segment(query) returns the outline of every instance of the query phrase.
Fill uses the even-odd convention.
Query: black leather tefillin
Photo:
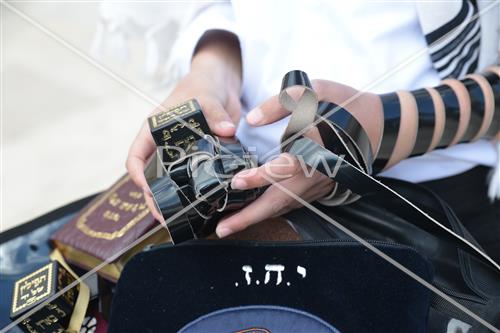
[[[180,105],[156,114],[148,119],[152,135],[157,147],[157,152],[146,168],[145,173],[157,209],[165,221],[174,243],[204,237],[214,232],[218,220],[224,212],[233,211],[241,208],[258,197],[264,189],[234,190],[230,185],[232,177],[241,170],[255,167],[256,163],[249,154],[246,148],[235,138],[220,138],[212,134],[198,102],[193,99]],[[184,213],[178,215],[183,209]]]
[[[230,189],[231,179],[238,171],[256,166],[243,146],[235,139],[218,138],[211,133],[198,103],[193,99],[174,108],[157,114],[149,118],[150,129],[157,146],[161,149],[146,169],[145,173],[158,209],[165,220],[174,242],[178,242],[207,235],[213,231],[221,213],[240,208],[257,198],[266,188],[242,191]],[[291,115],[281,141],[281,152],[300,157],[305,164],[335,181],[335,187],[330,197],[329,205],[348,204],[362,197],[366,202],[383,207],[391,200],[398,203],[398,214],[418,227],[433,234],[484,261],[500,272],[500,266],[475,245],[452,231],[380,181],[370,175],[374,157],[366,131],[352,114],[336,104],[319,101],[305,72],[294,70],[284,76],[279,97],[280,103]],[[317,126],[324,146],[303,135],[312,124]],[[286,91],[292,87],[302,87],[303,93],[296,102]]]

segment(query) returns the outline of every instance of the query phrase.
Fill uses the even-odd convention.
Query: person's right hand
[[[153,114],[181,103],[192,98],[196,98],[200,104],[212,132],[219,136],[234,136],[240,116],[241,63],[239,45],[235,48],[234,41],[223,40],[219,39],[199,46],[197,52],[193,58],[190,73],[181,80],[170,95]],[[127,170],[133,181],[144,190],[146,196],[151,195],[143,172],[146,162],[156,149],[147,121],[145,121],[130,148],[126,163]]]

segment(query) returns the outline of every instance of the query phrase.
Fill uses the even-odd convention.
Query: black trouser
[[[500,200],[491,203],[487,195],[487,176],[491,168],[480,166],[458,175],[433,181],[424,182],[420,184],[432,190],[448,203],[462,222],[485,250],[496,262],[500,262]]]

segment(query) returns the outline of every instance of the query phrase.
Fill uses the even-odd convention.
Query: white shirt
[[[349,85],[359,90],[381,93],[402,89],[413,89],[438,85],[440,80],[426,51],[427,45],[420,27],[415,4],[411,2],[373,2],[361,0],[341,1],[322,0],[310,1],[289,0],[285,1],[261,1],[236,0],[231,3],[216,3],[202,8],[185,29],[172,52],[181,65],[181,71],[187,73],[194,48],[205,31],[212,29],[223,29],[235,33],[240,39],[243,63],[243,90],[242,97],[246,110],[250,110],[279,92],[282,76],[291,69],[301,69],[308,73],[310,78],[326,79]],[[382,174],[386,176],[417,182],[445,177],[460,173],[480,164],[492,166],[496,163],[496,154],[493,144],[484,140],[470,144],[462,144],[446,149],[438,150],[426,155],[405,160]],[[255,128],[248,125],[243,118],[237,132],[239,138],[246,146],[255,146],[261,161],[279,153],[279,140],[286,125],[287,119],[267,126]],[[416,54],[421,55],[402,66],[404,61]],[[496,16],[497,11],[493,9],[491,15]],[[487,66],[480,61],[479,68]],[[481,59],[494,59],[494,55]],[[370,106],[366,105],[366,112],[370,112]],[[381,79],[388,72],[393,73]]]

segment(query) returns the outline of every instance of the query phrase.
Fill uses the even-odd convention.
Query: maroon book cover
[[[56,247],[60,249],[66,260],[83,268],[90,269],[107,260],[119,252],[124,252],[114,263],[116,267],[109,267],[101,273],[113,279],[117,279],[124,263],[135,253],[139,251],[147,244],[165,242],[169,240],[167,229],[162,229],[147,239],[139,241],[137,240],[158,223],[153,217],[145,203],[143,191],[134,184],[129,176],[124,176],[108,190],[97,197],[81,210],[74,219],[65,225],[53,235],[51,239]],[[137,241],[137,245],[130,249],[125,248]]]

